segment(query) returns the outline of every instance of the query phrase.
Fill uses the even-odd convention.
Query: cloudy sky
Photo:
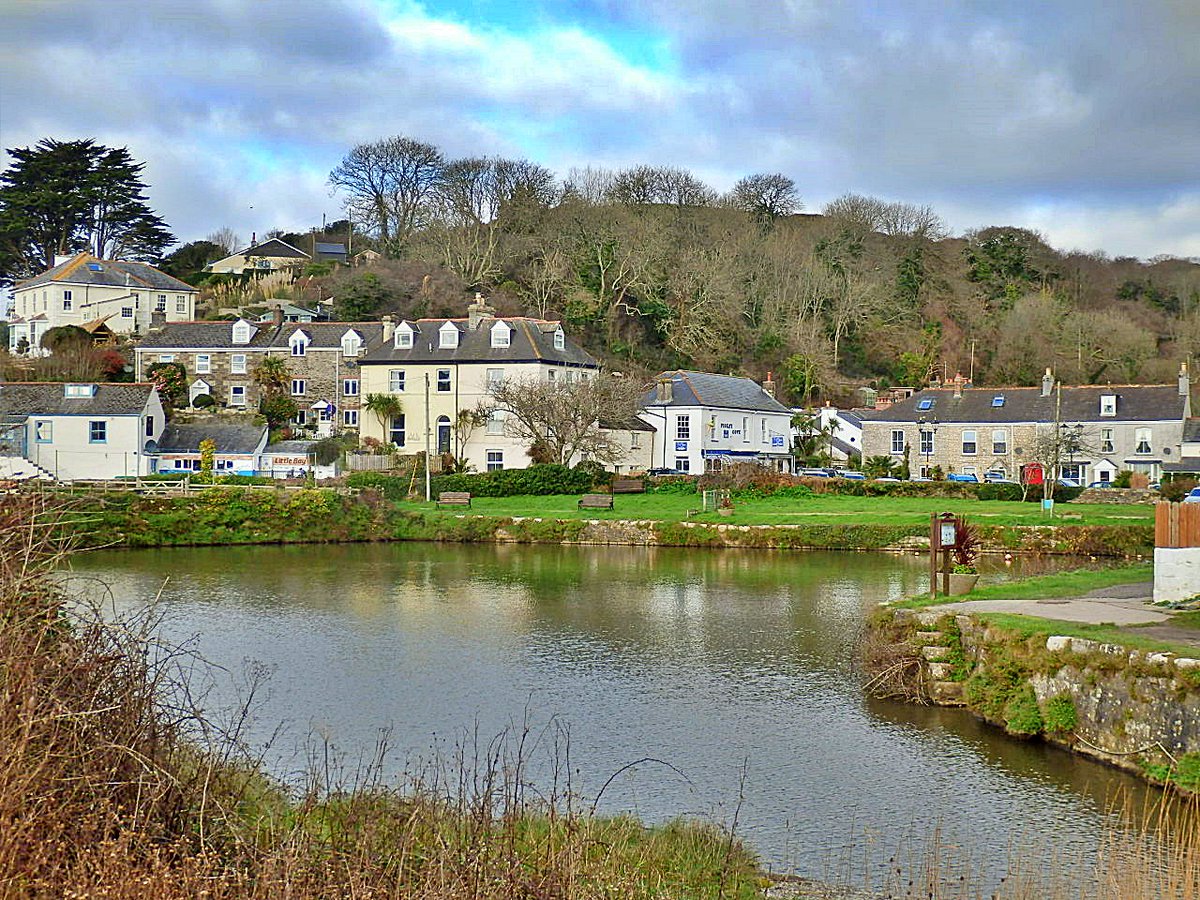
[[[721,190],[750,172],[781,171],[794,178],[809,211],[848,190],[934,206],[956,231],[996,223],[1040,229],[1056,246],[1146,257],[1161,253],[1200,257],[1200,3],[1195,0],[1017,0],[968,2],[779,0],[455,0],[0,0],[0,145],[21,147],[47,136],[123,145],[146,164],[152,203],[184,241],[229,225],[244,236],[274,227],[299,230],[340,213],[326,176],[352,144],[401,133],[436,144],[449,156],[496,154],[531,158],[561,173],[576,165],[671,164],[689,168]]]

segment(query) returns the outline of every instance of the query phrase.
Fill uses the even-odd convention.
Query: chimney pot
[[[489,306],[481,293],[476,292],[474,302],[468,305],[468,324],[470,330],[475,330],[484,319],[494,317],[495,309]]]
[[[1047,367],[1042,380],[1041,397],[1047,397],[1051,396],[1054,387],[1055,381],[1051,368]]]

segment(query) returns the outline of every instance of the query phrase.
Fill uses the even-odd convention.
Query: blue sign
[[[782,447],[785,445],[784,436],[779,436],[773,435],[771,438],[771,443],[772,447]]]
[[[675,441],[675,451],[688,451],[688,441]]]

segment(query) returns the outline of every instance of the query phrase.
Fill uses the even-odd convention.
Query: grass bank
[[[976,589],[967,596],[939,596],[935,599],[923,594],[891,605],[896,608],[920,608],[958,602],[965,600],[991,600],[995,599],[1032,600],[1082,596],[1092,591],[1112,586],[1153,580],[1153,567],[1152,563],[1136,563],[1101,569],[1078,570],[1046,574]]]

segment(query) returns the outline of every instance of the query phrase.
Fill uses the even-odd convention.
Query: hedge
[[[558,464],[536,464],[524,469],[505,469],[477,474],[457,474],[436,476],[432,480],[432,491],[435,495],[444,491],[467,492],[479,497],[503,497],[523,495],[573,495],[587,493],[597,487],[598,477],[596,472],[586,467],[572,469]]]

